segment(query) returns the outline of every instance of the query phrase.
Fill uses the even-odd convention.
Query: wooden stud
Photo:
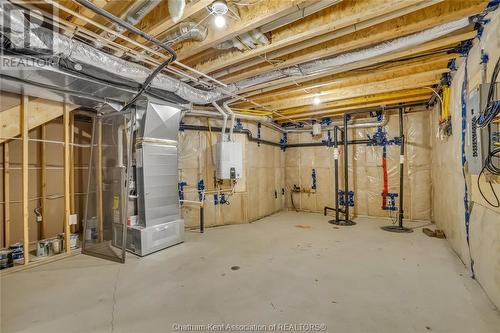
[[[30,111],[27,116],[28,117],[27,122],[29,126],[28,131],[63,115],[63,104],[60,102],[52,101],[38,98],[30,100],[29,107]],[[7,124],[2,129],[2,137],[0,137],[0,143],[4,142],[21,134],[19,125],[21,108],[21,104],[0,112],[0,124]],[[69,105],[68,108],[72,110],[78,107],[75,105]]]
[[[101,243],[103,240],[103,225],[104,221],[103,210],[103,194],[102,181],[103,177],[102,176],[103,169],[102,152],[103,154],[102,147],[102,137],[103,133],[102,128],[102,119],[98,117],[97,127],[97,131],[96,135],[98,136],[97,149],[97,164],[96,168],[97,182],[97,213],[99,224],[99,238]],[[89,173],[90,171],[90,165],[89,167]]]
[[[70,190],[70,214],[75,214],[75,165],[74,146],[75,136],[74,115],[72,112],[70,115],[70,153],[70,182],[69,186]],[[78,226],[75,225],[71,225],[71,232],[75,232]]]
[[[29,97],[26,95],[22,95],[21,98],[20,129],[22,141],[22,206],[23,228],[24,263],[26,265],[30,262],[29,233],[29,207],[28,188],[29,176],[28,172],[29,152],[29,143],[28,130],[29,126],[28,122],[29,116]]]
[[[4,190],[3,188],[4,194],[4,238],[5,241],[4,244],[7,248],[10,244],[10,229],[11,224],[10,217],[10,162],[9,147],[9,143],[5,141],[4,146]]]
[[[63,223],[64,229],[65,249],[67,254],[71,251],[70,238],[70,227],[69,223],[70,207],[70,147],[70,129],[69,120],[70,116],[69,114],[70,110],[64,103],[63,110],[63,116],[64,138],[64,219]]]
[[[41,152],[40,150],[41,158],[41,206],[42,220],[40,228],[41,228],[41,232],[40,239],[44,239],[47,235],[47,225],[46,220],[48,216],[47,207],[47,174],[46,170],[47,162],[46,153],[47,155],[46,143],[43,141],[41,143]],[[47,130],[45,125],[41,125],[41,139],[46,140],[47,136],[46,134]]]

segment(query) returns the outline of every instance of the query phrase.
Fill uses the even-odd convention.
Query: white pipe
[[[235,124],[235,114],[228,105],[227,102],[224,102],[223,104],[223,108],[228,112],[231,117],[230,131],[229,136],[229,141],[233,141],[233,131]]]
[[[227,125],[227,120],[228,116],[223,110],[216,102],[212,102],[212,104],[218,111],[222,116],[224,120],[222,130],[222,140],[223,142],[226,141],[225,138],[225,132]]]

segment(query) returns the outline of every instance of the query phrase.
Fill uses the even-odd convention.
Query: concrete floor
[[[241,324],[306,323],[325,324],[329,332],[500,332],[500,315],[444,240],[426,237],[418,228],[413,234],[393,234],[379,230],[389,221],[361,218],[356,226],[336,228],[326,222],[327,218],[316,214],[283,212],[250,224],[210,228],[204,235],[188,231],[186,243],[143,258],[129,255],[125,265],[81,255],[3,277],[1,281],[1,332],[175,332],[174,324]],[[236,271],[231,266],[240,266]]]

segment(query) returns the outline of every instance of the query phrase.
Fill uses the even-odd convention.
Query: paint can
[[[61,245],[62,243],[60,239],[58,238],[56,239],[52,239],[50,242],[50,246],[53,254],[59,254],[61,251],[62,246]]]
[[[9,245],[9,250],[13,251],[12,252],[12,258],[15,262],[24,260],[24,248],[22,243],[16,243],[10,246]]]
[[[1,249],[3,250],[0,250],[0,270],[3,269],[13,267],[13,263],[12,250],[5,249]]]
[[[78,244],[78,234],[70,234],[70,248],[72,249],[76,249]]]
[[[36,253],[37,257],[45,257],[49,255],[50,251],[50,241],[48,240],[41,240],[37,242],[37,249]]]
[[[86,225],[86,231],[85,240],[88,241],[95,241],[99,238],[98,237],[97,220],[94,216],[93,218],[88,219]]]

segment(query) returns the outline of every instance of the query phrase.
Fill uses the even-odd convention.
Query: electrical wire
[[[482,169],[477,179],[477,184],[479,191],[483,198],[487,203],[493,207],[498,208],[500,207],[500,201],[494,189],[491,181],[488,181],[489,184],[494,197],[496,201],[496,204],[494,204],[488,200],[484,194],[481,188],[480,181],[480,179],[486,168],[486,164],[485,164]],[[497,149],[497,153],[499,153],[500,151],[500,149]]]
[[[481,113],[477,120],[477,127],[483,128],[487,126],[497,117],[500,112],[500,100],[494,101],[493,96],[498,75],[500,71],[500,56],[497,60],[490,82],[490,85],[488,93],[487,104],[485,110],[481,112]]]

